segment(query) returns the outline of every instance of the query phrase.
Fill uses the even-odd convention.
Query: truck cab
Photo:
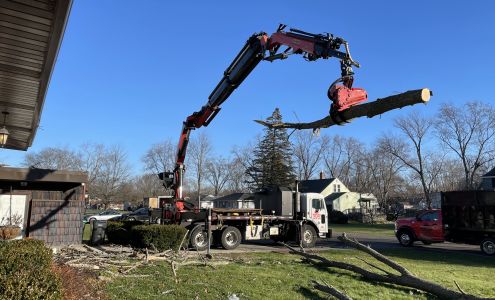
[[[319,237],[326,237],[328,233],[328,216],[326,204],[324,199],[322,195],[317,193],[301,193],[301,207],[302,219],[308,223],[313,225],[315,230]]]
[[[395,234],[401,245],[406,246],[411,246],[416,241],[421,241],[425,244],[428,244],[440,242],[444,242],[444,233],[442,221],[442,214],[440,209],[433,209],[419,212],[413,217],[400,218],[395,221]]]

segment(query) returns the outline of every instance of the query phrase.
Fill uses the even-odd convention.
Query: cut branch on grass
[[[368,254],[400,274],[394,274],[378,267],[378,269],[385,272],[385,274],[378,274],[352,264],[330,260],[324,257],[315,254],[303,252],[285,244],[284,245],[292,251],[292,253],[297,254],[305,258],[305,261],[316,266],[321,267],[334,268],[349,271],[358,274],[364,279],[376,282],[388,283],[423,291],[443,299],[495,299],[493,298],[484,298],[467,294],[460,289],[460,292],[444,287],[440,285],[423,279],[413,274],[405,268],[366,245],[360,243],[354,239],[350,239],[344,234],[337,239],[347,245]],[[372,263],[366,262],[369,266]],[[376,266],[371,265],[372,267],[377,268]]]
[[[321,284],[316,281],[312,281],[313,285],[314,288],[321,291],[331,295],[336,298],[340,300],[353,300],[349,296],[330,285],[325,283],[324,285]]]
[[[375,250],[370,247],[360,243],[354,239],[349,239],[345,233],[338,237],[338,240],[351,247],[364,252],[393,269],[397,271],[401,274],[408,275],[412,275],[412,273],[408,270],[402,266],[391,260]]]
[[[426,104],[429,100],[432,92],[426,88],[421,89],[408,91],[400,94],[394,95],[371,102],[351,107],[335,116],[330,115],[316,121],[305,123],[277,123],[273,124],[260,120],[256,120],[254,121],[260,124],[272,128],[279,128],[308,129],[313,129],[326,128],[332,126],[350,122],[353,119],[361,117],[366,117],[371,118],[375,116],[391,110],[421,103]]]

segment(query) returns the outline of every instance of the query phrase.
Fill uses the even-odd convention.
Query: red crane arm
[[[172,188],[175,193],[175,198],[182,199],[182,184],[185,158],[190,134],[192,130],[208,125],[220,110],[220,106],[243,81],[258,64],[262,60],[270,61],[287,58],[290,54],[301,54],[308,60],[312,61],[320,58],[327,59],[333,56],[341,60],[341,73],[344,86],[333,87],[332,94],[329,89],[329,95],[337,109],[342,108],[343,103],[350,106],[366,100],[366,93],[360,89],[351,88],[353,76],[352,66],[360,66],[351,57],[347,42],[342,39],[329,34],[314,34],[295,29],[284,31],[286,25],[280,25],[277,31],[270,36],[263,32],[252,35],[230,65],[225,71],[223,76],[208,98],[208,102],[198,111],[187,117],[183,124],[176,155],[176,165],[173,172],[164,172],[159,175],[167,188]],[[341,87],[348,92],[343,99]],[[345,48],[345,52],[338,51],[342,44]],[[279,51],[282,46],[285,47],[284,51]]]

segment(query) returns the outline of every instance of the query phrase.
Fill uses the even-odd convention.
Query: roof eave
[[[53,30],[51,34],[48,48],[40,81],[40,89],[38,95],[37,104],[35,108],[32,129],[28,139],[26,147],[15,147],[16,150],[21,150],[25,151],[30,147],[31,147],[37,132],[39,125],[46,95],[55,64],[60,48],[67,24],[72,4],[72,0],[68,0],[66,1],[57,1],[57,5],[55,11]]]

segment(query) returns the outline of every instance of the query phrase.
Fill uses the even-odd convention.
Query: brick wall
[[[83,200],[41,200],[33,199],[31,203],[29,229],[29,237],[45,241],[48,245],[55,246],[81,243],[83,226],[82,220],[85,209]]]

